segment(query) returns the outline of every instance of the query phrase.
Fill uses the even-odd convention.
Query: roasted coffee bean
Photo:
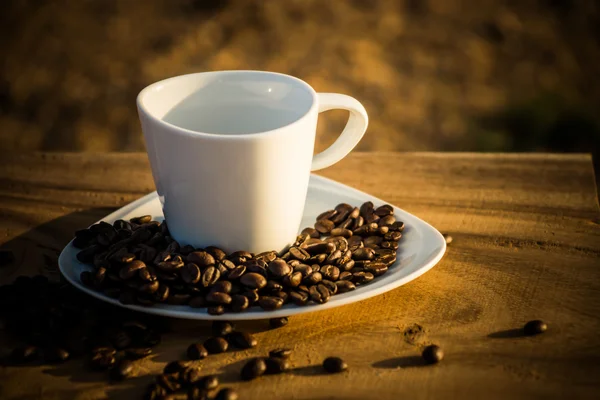
[[[356,284],[365,284],[373,280],[375,276],[371,273],[362,271],[363,272],[359,272],[353,273],[353,282]]]
[[[271,318],[269,321],[270,327],[273,328],[279,328],[284,326],[288,324],[288,322],[289,322],[287,317],[280,317],[278,318]]]
[[[222,305],[226,305],[231,303],[231,296],[225,293],[215,292],[211,292],[206,295],[206,299],[209,303],[213,304]]]
[[[184,282],[187,284],[195,284],[200,280],[201,274],[200,268],[196,264],[192,263],[187,263],[184,267],[180,269],[179,273],[182,280]]]
[[[297,236],[296,239],[293,244],[293,247],[299,247],[305,242],[309,239],[310,239],[310,235],[306,234],[301,234]]]
[[[98,287],[102,287],[101,286],[105,280],[107,275],[107,269],[102,267],[97,269],[96,270],[92,275],[92,279],[94,286]]]
[[[318,238],[320,237],[320,233],[315,229],[311,227],[306,227],[308,228],[304,228],[301,233],[303,234],[307,234],[312,238]]]
[[[111,341],[113,345],[117,350],[121,350],[129,347],[132,343],[132,339],[131,337],[126,331],[122,330],[117,330],[111,337]]]
[[[375,262],[379,262],[384,264],[389,267],[395,263],[397,259],[395,255],[388,255],[380,257],[379,257],[374,260]]]
[[[273,280],[269,280],[266,285],[263,289],[262,293],[274,293],[283,290],[283,288],[282,284],[278,282]]]
[[[371,232],[370,229],[369,225],[363,225],[359,227],[355,229],[354,228],[353,235],[361,236],[365,237],[370,235]]]
[[[335,282],[328,280],[324,280],[326,279],[322,280],[320,284],[324,285],[327,288],[331,295],[335,295],[337,292],[337,287],[335,283]]]
[[[309,297],[307,293],[306,292],[298,291],[292,291],[290,292],[288,298],[289,296],[290,301],[299,306],[303,306],[307,304]]]
[[[426,363],[430,364],[434,364],[439,362],[443,359],[444,355],[443,351],[439,346],[435,345],[429,345],[423,350],[422,355],[422,356]]]
[[[152,349],[150,348],[130,348],[126,350],[125,351],[125,357],[130,360],[136,360],[144,358],[152,354]]]
[[[225,338],[221,337],[213,337],[208,339],[204,342],[204,346],[209,353],[212,354],[222,353],[228,350],[229,344]]]
[[[375,255],[375,253],[373,249],[367,247],[363,247],[363,248],[358,249],[352,253],[352,255],[353,259],[358,261],[369,260],[373,259]]]
[[[325,242],[334,244],[335,248],[335,250],[340,250],[338,251],[345,252],[348,248],[348,242],[346,238],[341,236],[330,236],[325,239]]]
[[[394,214],[393,213],[393,208],[391,205],[387,204],[383,205],[374,210],[374,213],[379,216],[382,217],[383,217]]]
[[[297,271],[285,276],[282,280],[283,284],[288,287],[297,287],[301,282],[303,278],[303,276],[301,272]]]
[[[209,246],[204,249],[204,250],[214,257],[213,258],[217,261],[224,260],[227,256],[226,252],[219,248],[214,246]]]
[[[179,360],[178,361],[174,361],[170,362],[164,367],[163,372],[165,374],[171,374],[178,373],[184,370],[190,366],[191,366],[191,362],[187,361]]]
[[[374,206],[372,202],[371,201],[367,201],[360,206],[360,215],[364,217],[374,212]]]
[[[323,362],[323,368],[329,373],[339,373],[347,370],[348,366],[341,358],[337,357],[327,357]]]
[[[170,273],[175,272],[184,266],[184,262],[180,256],[176,256],[167,261],[164,261],[157,264],[157,268],[164,272]]]
[[[223,305],[214,305],[216,306],[211,306],[207,308],[207,313],[210,315],[221,315],[225,313],[225,309]]]
[[[98,351],[93,354],[90,361],[90,365],[92,369],[97,371],[109,369],[113,367],[116,361],[115,354],[110,352],[104,351]]]
[[[381,247],[384,248],[390,249],[397,250],[399,246],[397,242],[389,241],[385,241],[381,243]]]
[[[318,284],[322,279],[322,274],[319,272],[313,272],[303,280],[303,283],[309,286]]]
[[[337,214],[337,211],[335,210],[329,210],[322,213],[317,216],[316,221],[318,221],[324,219],[329,219]]]
[[[330,231],[332,236],[339,236],[347,238],[350,238],[352,235],[353,234],[351,230],[343,228],[335,228]]]
[[[214,321],[212,324],[212,329],[213,335],[218,336],[224,336],[232,332],[233,330],[233,325],[231,322],[227,321]]]
[[[347,240],[348,242],[349,248],[352,252],[360,248],[364,247],[363,240],[362,236],[357,236],[353,235]]]
[[[253,272],[249,272],[251,273],[247,273],[240,278],[240,282],[245,286],[252,289],[261,289],[266,286],[267,282],[266,278],[260,274]]]
[[[193,246],[189,245],[184,245],[186,246],[181,247],[179,251],[179,253],[183,256],[187,257],[189,254],[195,250]]]
[[[250,290],[242,293],[247,299],[248,297],[249,304],[252,305],[259,301],[259,295],[257,291],[255,290]]]
[[[205,251],[196,251],[191,253],[187,257],[187,261],[193,263],[197,265],[201,268],[204,268],[215,265],[215,258],[209,253]]]
[[[70,357],[70,353],[65,349],[61,347],[51,346],[53,347],[47,348],[44,352],[44,358],[45,362],[50,363],[61,363],[67,361]]]
[[[354,222],[354,219],[352,218],[347,218],[347,219],[341,222],[335,229],[350,229]]]
[[[338,259],[342,257],[342,253],[340,250],[336,250],[330,254],[325,261],[326,262],[332,264]]]
[[[232,280],[239,279],[246,271],[246,266],[242,265],[235,267],[234,269],[230,271],[227,277],[228,279]]]
[[[166,302],[167,304],[176,305],[187,305],[191,299],[191,295],[183,293],[171,293],[167,299]]]
[[[208,352],[206,348],[200,343],[192,343],[188,348],[186,354],[187,352],[187,357],[191,360],[198,360],[206,358],[208,356]]]
[[[452,243],[453,239],[453,237],[448,234],[443,234],[444,239],[447,245],[450,245]]]
[[[382,275],[388,271],[388,266],[383,263],[377,262],[373,262],[365,266],[365,271],[372,273],[375,277],[381,276]]]
[[[312,301],[319,304],[323,304],[329,301],[331,294],[325,285],[321,284],[310,286],[309,293]]]
[[[265,374],[280,374],[285,372],[290,369],[291,366],[289,361],[287,358],[273,357],[265,358],[266,368]]]
[[[303,264],[297,265],[299,266],[294,267],[294,272],[299,272],[302,276],[303,279],[312,273],[312,267],[309,265]]]
[[[145,215],[141,216],[133,218],[130,219],[130,223],[135,224],[141,225],[142,224],[148,223],[153,220],[152,219],[151,215]]]
[[[308,286],[302,284],[297,287],[298,291],[301,291],[307,293],[309,292],[309,290]]]
[[[378,222],[378,226],[382,227],[383,226],[392,226],[395,221],[396,223],[396,220],[394,216],[392,215],[388,215],[381,218],[376,222]]]
[[[163,373],[156,376],[156,383],[166,390],[169,394],[177,391],[181,389],[181,385],[179,382],[179,374],[167,374]]]
[[[139,260],[134,260],[129,262],[122,267],[119,271],[119,277],[124,280],[130,279],[139,274],[140,270],[145,269],[146,267],[145,263]]]
[[[261,296],[258,302],[260,307],[266,311],[270,311],[278,309],[283,305],[283,299],[273,296]]]
[[[524,334],[530,336],[543,333],[547,330],[547,324],[544,322],[540,320],[533,320],[528,322],[524,325],[524,326],[523,330]]]
[[[115,367],[111,371],[111,378],[115,380],[123,380],[132,376],[134,370],[132,361],[125,359],[119,361]]]
[[[288,261],[288,265],[293,268],[301,264],[302,264],[299,260],[293,259],[295,260],[290,260]]]
[[[228,388],[224,388],[219,391],[215,397],[214,400],[238,400],[239,398],[238,394],[236,393],[234,389]]]
[[[246,263],[246,268],[247,272],[252,272],[257,273],[266,277],[267,273],[267,265],[268,265],[265,261],[261,260],[251,260],[247,262]]]
[[[290,358],[290,357],[292,353],[292,349],[288,348],[280,348],[272,350],[269,353],[269,357],[274,358],[281,358],[286,359]]]
[[[273,293],[272,294],[273,296],[281,298],[283,300],[284,304],[287,302],[288,297],[288,293],[285,291],[281,291]]]
[[[282,259],[278,259],[271,261],[268,265],[268,270],[270,275],[276,278],[281,278],[288,275],[292,272],[292,268]]]
[[[353,278],[352,272],[348,271],[343,271],[345,272],[341,272],[339,277],[338,280],[343,281],[348,280],[352,280]]]
[[[351,212],[353,209],[354,208],[350,205],[346,203],[339,203],[335,208],[336,211],[339,212]]]
[[[230,306],[232,311],[235,312],[241,312],[245,310],[250,306],[249,301],[247,297],[243,295],[234,295],[232,296],[232,300]]]
[[[35,346],[28,345],[26,346],[18,347],[13,350],[10,355],[10,360],[14,363],[18,364],[31,362],[39,358],[40,354],[39,349]]]
[[[141,281],[146,282],[152,282],[157,280],[157,276],[153,268],[151,267],[145,267],[147,268],[140,269],[138,272],[138,277]]]
[[[398,231],[391,231],[387,233],[386,233],[383,238],[386,241],[396,241],[396,242],[400,240],[402,236],[402,233]]]
[[[317,221],[314,226],[317,231],[323,234],[328,234],[335,226],[335,224],[330,220],[326,219],[322,219],[318,221]]]
[[[228,335],[229,340],[232,345],[240,349],[247,349],[255,347],[258,343],[256,337],[249,333],[236,331]]]
[[[390,226],[390,230],[395,231],[402,232],[404,229],[404,223],[401,221],[396,221]]]
[[[313,256],[321,254],[328,254],[334,251],[336,246],[332,243],[322,242],[318,243],[312,244],[305,248],[306,252]]]
[[[255,259],[260,260],[261,260],[268,263],[268,262],[272,261],[277,258],[277,253],[274,251],[269,251],[261,253],[260,253],[255,256]]]
[[[350,291],[355,290],[355,285],[349,280],[340,280],[335,283],[337,287],[337,293],[342,294],[340,293],[345,293]]]
[[[218,281],[211,287],[210,292],[218,292],[223,293],[230,294],[233,286],[231,282],[229,281]]]
[[[328,256],[328,254],[321,254],[310,257],[306,262],[312,264],[319,264],[319,265],[324,263]]]
[[[355,265],[355,261],[351,259],[341,264],[339,264],[339,267],[341,271],[348,271],[352,269]]]
[[[210,391],[216,389],[219,385],[219,380],[217,376],[213,375],[208,375],[198,381],[197,386],[201,389],[206,391]]]
[[[144,395],[144,400],[163,400],[167,398],[167,390],[162,386],[156,383],[153,383],[148,386]]]
[[[364,217],[364,219],[366,224],[376,223],[379,221],[380,217],[373,213],[370,214]]]
[[[349,210],[340,210],[342,211],[338,211],[337,214],[328,219],[336,225],[338,225],[344,221],[348,216],[350,212]]]
[[[369,236],[364,239],[364,243],[363,241],[365,247],[371,247],[378,246],[382,243],[384,239],[380,236]]]
[[[160,283],[158,288],[154,294],[154,300],[158,302],[164,302],[169,296],[169,288],[166,284]]]
[[[218,281],[220,277],[220,273],[218,269],[213,266],[209,266],[209,267],[205,269],[201,277],[200,283],[201,282],[202,287],[209,287],[213,285]]]
[[[381,226],[374,232],[377,234],[381,236],[383,236],[389,232],[389,226]]]
[[[349,228],[354,231],[355,230],[362,226],[364,223],[364,219],[362,216],[358,216],[356,219],[355,217],[354,224]]]
[[[322,274],[322,278],[327,280],[334,281],[338,279],[339,277],[340,271],[338,267],[331,265],[325,265],[320,268],[320,273]]]
[[[310,257],[309,253],[305,250],[301,248],[297,247],[291,247],[289,251],[291,256],[298,260],[302,261],[307,259]],[[277,260],[273,261],[274,262]]]
[[[263,375],[266,371],[266,366],[265,359],[261,358],[254,358],[247,362],[244,366],[241,371],[241,378],[244,380],[252,380],[257,378]]]

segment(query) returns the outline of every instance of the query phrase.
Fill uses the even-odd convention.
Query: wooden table
[[[255,349],[212,356],[202,362],[204,371],[218,373],[240,392],[241,399],[416,398],[584,398],[597,396],[600,385],[600,219],[591,159],[588,155],[531,155],[404,153],[356,153],[321,174],[373,194],[419,216],[455,238],[439,265],[415,281],[386,294],[348,306],[292,318],[288,327],[268,331],[263,321],[241,325],[258,332],[259,346]],[[0,269],[0,282],[7,283],[20,274],[47,272],[46,265],[68,241],[74,230],[92,223],[115,209],[155,189],[145,154],[61,154],[3,155],[0,162],[0,245],[15,251],[16,264]],[[141,377],[119,384],[108,385],[104,376],[85,371],[80,360],[58,367],[1,368],[0,373],[0,399],[47,399],[138,398],[144,387],[168,360],[179,358],[188,343],[203,338],[206,324],[180,322],[181,332],[169,336],[158,349],[158,356],[139,365]],[[248,384],[236,381],[243,359],[264,353],[280,344],[295,347],[293,361],[298,370],[286,375],[265,377]],[[318,374],[319,368],[311,368],[328,355],[340,355],[351,365],[348,373],[332,376]],[[444,348],[446,356],[440,365],[425,368],[417,361],[421,346],[435,342]],[[513,332],[527,321],[539,318],[548,322],[549,332],[536,337],[518,337]],[[426,331],[417,337],[406,332],[416,323]]]

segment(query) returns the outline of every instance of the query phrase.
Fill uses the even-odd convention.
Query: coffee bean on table
[[[270,351],[269,353],[269,357],[276,358],[288,358],[290,357],[292,353],[292,349],[288,348],[278,348],[280,349],[275,349]]]
[[[13,350],[10,355],[10,360],[13,362],[18,364],[23,363],[27,363],[35,360],[39,357],[40,353],[39,349],[35,346],[28,345],[26,346],[18,347]]]
[[[156,383],[165,389],[167,392],[172,393],[180,389],[181,389],[181,385],[178,379],[178,374],[167,374],[163,373],[156,376]]]
[[[187,386],[202,383],[202,372],[199,366],[190,366],[180,372],[180,382]]]
[[[119,361],[115,367],[111,371],[111,378],[117,380],[123,380],[133,375],[133,365],[132,361],[125,359]]]
[[[323,368],[329,373],[337,373],[345,371],[348,369],[348,366],[341,358],[337,357],[327,357],[323,362]]]
[[[240,349],[247,349],[255,347],[258,343],[258,342],[255,336],[249,333],[236,331],[228,335],[229,342],[234,346]]]
[[[529,336],[544,333],[547,329],[547,324],[544,322],[540,320],[533,320],[528,322],[524,325],[524,326],[523,330],[524,334]]]
[[[270,357],[265,359],[266,369],[265,374],[280,374],[285,372],[290,369],[290,361],[286,358],[274,357]]]
[[[288,324],[288,317],[280,317],[278,318],[273,318],[269,319],[269,323],[271,328],[279,328],[284,326]]]
[[[44,360],[49,363],[61,363],[67,361],[70,357],[70,353],[65,349],[60,347],[52,346],[54,347],[47,348],[44,352]]]
[[[435,345],[430,345],[426,347],[425,348],[422,353],[422,356],[426,363],[431,364],[437,363],[443,359],[444,355],[443,351],[442,350],[439,346]]]
[[[125,357],[130,360],[136,360],[144,358],[152,354],[152,349],[150,348],[130,348],[126,350],[125,351]]]
[[[171,374],[180,372],[192,365],[189,361],[177,360],[179,361],[174,361],[170,362],[164,367],[163,372],[165,374]]]
[[[328,234],[335,226],[335,225],[331,220],[325,219],[321,219],[315,223],[314,228],[319,232],[323,234]]]
[[[212,329],[213,335],[218,336],[224,336],[232,332],[233,330],[233,325],[231,322],[227,321],[214,321],[212,324]]]
[[[283,305],[283,301],[281,298],[273,296],[261,296],[258,302],[260,307],[267,311],[270,311],[278,309]]]
[[[188,347],[187,351],[187,355],[190,360],[198,360],[206,358],[208,356],[208,352],[206,348],[202,344],[198,343],[193,343]]]
[[[111,349],[114,351],[99,351],[94,353],[91,358],[90,363],[91,368],[98,371],[102,370],[106,370],[113,367],[116,361],[114,350],[115,349]]]
[[[249,272],[251,273],[247,273],[240,278],[240,282],[245,286],[251,289],[261,289],[266,286],[267,282],[266,278],[260,274],[253,272]]]
[[[219,380],[217,376],[213,375],[208,375],[201,380],[198,385],[201,389],[208,391],[216,389],[219,385]]]
[[[229,388],[224,388],[219,391],[215,397],[214,400],[238,400],[239,398],[238,394],[233,389]]]
[[[222,337],[213,337],[208,339],[204,342],[204,346],[207,351],[211,354],[216,354],[226,352],[229,346],[227,340]]]
[[[247,362],[243,367],[241,371],[241,378],[244,380],[252,380],[257,378],[263,375],[266,371],[266,364],[264,358],[254,358]]]

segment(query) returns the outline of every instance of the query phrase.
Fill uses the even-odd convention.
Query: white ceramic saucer
[[[332,296],[329,302],[319,305],[312,304],[301,307],[289,304],[276,311],[265,312],[256,306],[243,313],[229,313],[219,316],[209,315],[205,309],[196,309],[185,306],[165,305],[161,304],[150,307],[122,304],[118,301],[84,286],[80,280],[80,272],[92,268],[76,260],[77,249],[69,242],[59,257],[59,266],[62,273],[69,282],[81,290],[101,300],[123,307],[142,312],[180,318],[207,320],[240,320],[263,319],[294,315],[333,308],[363,300],[389,291],[415,279],[433,267],[443,256],[446,246],[443,236],[432,226],[404,210],[394,207],[395,219],[405,222],[405,229],[401,240],[396,263],[391,266],[386,274],[365,285],[358,286],[354,291]],[[343,202],[358,206],[366,201],[372,201],[376,207],[386,202],[337,182],[315,175],[311,175],[306,204],[301,227],[313,226],[316,216],[325,210],[330,209]],[[161,205],[155,191],[110,214],[101,220],[111,223],[118,219],[128,220],[133,217],[143,215],[152,215],[155,220],[163,220]]]

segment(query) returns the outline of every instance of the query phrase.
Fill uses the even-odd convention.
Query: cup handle
[[[348,110],[350,113],[348,121],[342,133],[332,145],[322,152],[313,157],[311,169],[313,171],[320,170],[336,163],[346,156],[358,143],[363,136],[368,126],[368,116],[365,109],[361,103],[352,97],[343,94],[327,93],[318,93],[319,109],[319,113],[333,109],[339,109]]]

